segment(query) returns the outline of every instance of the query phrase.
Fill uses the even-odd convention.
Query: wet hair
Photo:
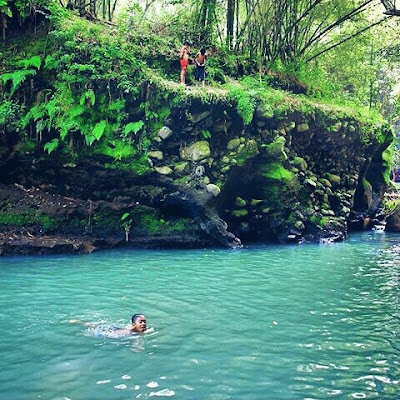
[[[190,42],[186,41],[185,40],[184,45],[190,46]]]
[[[132,315],[131,319],[132,323],[135,323],[138,318],[140,317],[144,317],[144,315],[142,314],[136,314]]]
[[[203,47],[200,51],[200,52],[203,56],[206,52],[206,49],[204,48]]]

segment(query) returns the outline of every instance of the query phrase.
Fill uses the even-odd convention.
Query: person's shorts
[[[181,59],[180,62],[181,70],[186,70],[189,63],[188,60],[184,59]]]
[[[205,80],[205,68],[204,66],[202,67],[197,66],[195,69],[194,76],[195,74],[195,79],[202,82],[203,81]]]

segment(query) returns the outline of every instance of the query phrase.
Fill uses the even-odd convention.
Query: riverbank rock
[[[393,212],[387,217],[385,230],[387,231],[394,232],[400,232],[400,203],[399,203]]]
[[[211,153],[210,150],[209,143],[206,141],[198,141],[200,142],[196,142],[191,145],[187,147],[183,147],[180,152],[181,158],[185,160],[196,161],[200,161],[205,159],[209,157]]]

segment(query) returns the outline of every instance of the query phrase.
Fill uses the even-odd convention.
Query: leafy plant
[[[208,130],[202,130],[201,133],[204,139],[210,139],[211,137],[211,132]]]
[[[59,144],[59,139],[55,138],[49,142],[45,143],[44,148],[44,150],[48,152],[48,154],[50,154],[55,150],[58,148]]]
[[[10,93],[10,96],[14,96],[13,95],[27,78],[35,75],[37,71],[35,70],[30,69],[26,70],[18,70],[11,73],[6,73],[1,75],[0,78],[3,82],[5,84],[10,81],[12,82]]]
[[[127,136],[131,133],[133,132],[136,135],[144,126],[144,122],[141,120],[136,122],[131,122],[126,125],[124,131],[124,135]]]
[[[95,94],[93,90],[89,90],[85,92],[80,96],[80,100],[79,102],[81,106],[82,106],[88,103],[93,106],[95,103],[96,98]]]
[[[129,235],[133,221],[132,217],[131,217],[130,213],[126,213],[121,217],[122,227],[124,228],[125,234],[125,239],[127,243],[129,240]]]
[[[23,69],[27,69],[33,67],[39,70],[41,66],[42,62],[42,60],[40,56],[36,55],[34,56],[33,56],[29,59],[25,59],[18,61],[17,65],[23,68]]]
[[[90,146],[94,143],[95,140],[100,140],[104,133],[107,126],[107,121],[103,120],[99,122],[98,122],[93,129],[90,135],[86,135],[85,137],[87,145]]]

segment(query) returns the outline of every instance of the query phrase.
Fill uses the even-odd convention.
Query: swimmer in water
[[[107,327],[103,325],[97,325],[93,323],[85,323],[79,320],[70,320],[69,323],[81,323],[93,329],[93,333],[105,336],[114,338],[125,337],[129,336],[133,334],[137,334],[144,333],[147,329],[147,322],[146,317],[142,314],[134,314],[131,318],[131,326],[126,328],[112,327]]]

